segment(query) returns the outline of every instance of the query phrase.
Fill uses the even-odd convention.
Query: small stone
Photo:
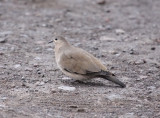
[[[112,11],[110,10],[106,10],[107,13],[110,13]]]
[[[33,67],[39,67],[39,65],[38,64],[34,64]]]
[[[144,79],[148,77],[149,76],[142,75],[138,76],[141,78],[139,79]]]
[[[105,36],[103,36],[99,38],[101,39],[99,40],[106,41],[115,41],[117,39]]]
[[[87,110],[83,109],[78,109],[77,112],[85,112]]]
[[[49,51],[53,51],[53,48],[48,48],[45,50]]]
[[[115,31],[117,35],[124,34],[125,34],[125,31],[121,29],[116,29]]]
[[[142,59],[135,61],[136,66],[137,65],[146,63],[146,60]]]
[[[109,94],[111,95],[107,95],[107,99],[111,100],[112,101],[119,99],[123,99],[123,96],[122,96],[118,94]]]
[[[4,53],[2,52],[0,52],[0,55],[4,55]]]
[[[24,83],[23,82],[21,86],[24,87],[28,88],[30,87],[26,84]]]
[[[160,39],[156,39],[155,42],[158,42],[156,43],[160,44]]]
[[[43,81],[39,82],[39,81],[34,84],[37,86],[41,86],[45,84]]]
[[[15,66],[14,64],[14,68],[18,68],[22,66],[20,64],[16,64]]]
[[[41,86],[45,84],[42,80],[38,85]]]
[[[126,81],[130,81],[132,79],[130,78],[125,76],[121,78],[123,79],[122,80]]]
[[[63,77],[62,80],[71,80],[71,78],[67,77]]]
[[[153,47],[152,46],[151,50],[155,50],[157,48]]]
[[[130,112],[132,113],[127,113],[123,115],[120,115],[119,118],[137,118],[136,114],[135,116],[134,113]]]
[[[33,69],[28,67],[27,68],[26,66],[25,71],[33,71]]]
[[[7,100],[9,98],[5,97],[1,97],[0,99],[3,100]]]
[[[0,43],[4,43],[8,40],[6,38],[0,38]]]
[[[75,87],[65,86],[61,86],[57,88],[59,89],[69,91],[74,91],[75,89]]]
[[[37,74],[41,74],[41,72],[39,71],[37,71]]]
[[[78,106],[72,105],[68,107],[72,108],[78,108]]]
[[[32,14],[28,12],[25,12],[26,17],[27,16],[30,16]]]
[[[156,87],[154,86],[151,86],[147,87],[147,89],[152,90],[152,91],[156,89]]]
[[[118,52],[113,50],[110,50],[109,52],[114,55],[118,54]]]
[[[94,50],[98,50],[98,47],[93,47]]]
[[[36,60],[42,60],[40,59],[42,58],[38,57],[33,58]]]
[[[0,32],[0,37],[2,37],[6,36],[10,34],[14,34],[13,33],[12,31],[3,31],[5,32]]]
[[[36,41],[35,43],[39,45],[41,45],[45,43],[44,41]]]
[[[111,30],[113,28],[109,25],[107,26],[106,27],[107,30]]]
[[[50,93],[54,93],[58,92],[54,89],[50,91],[52,92]]]
[[[42,78],[46,76],[44,75],[43,73]]]
[[[42,27],[47,27],[47,24],[41,24]]]
[[[129,53],[132,54],[136,55],[137,54],[138,56],[138,52],[137,52],[133,49],[131,49]]]
[[[103,5],[107,2],[104,0],[98,0],[97,3],[97,4],[102,5]]]
[[[55,22],[60,23],[58,22],[62,22],[62,19],[55,19]]]

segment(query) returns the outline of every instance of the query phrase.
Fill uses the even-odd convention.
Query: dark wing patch
[[[82,75],[90,76],[93,75],[91,76],[100,75],[98,74],[102,72],[101,71],[99,72],[94,72],[88,71],[86,70],[85,74],[77,73],[78,72],[73,72],[65,68],[64,69],[64,70],[70,73],[72,73]]]

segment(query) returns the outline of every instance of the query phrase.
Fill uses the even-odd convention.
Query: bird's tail
[[[102,71],[101,74],[100,78],[101,76],[102,78],[113,82],[114,83],[119,85],[123,88],[127,87],[126,86],[123,82],[119,81],[114,74],[111,73],[106,71]]]

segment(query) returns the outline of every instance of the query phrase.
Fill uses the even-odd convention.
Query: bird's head
[[[55,38],[47,43],[51,43],[54,42],[56,44],[68,43],[64,37],[60,36],[55,36],[57,37],[53,37]]]
[[[53,40],[48,43],[50,43],[54,42],[55,46],[60,47],[66,45],[68,45],[69,44],[65,38],[61,36],[56,36],[56,38],[55,36]]]

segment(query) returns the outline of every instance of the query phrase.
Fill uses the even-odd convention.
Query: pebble
[[[7,97],[1,97],[0,99],[3,100],[7,100],[9,98]]]
[[[141,78],[139,79],[144,79],[148,77],[149,76],[142,75],[138,76]]]
[[[45,50],[49,51],[53,51],[53,48],[48,48]]]
[[[3,109],[7,107],[3,104],[0,104],[0,109]]]
[[[135,113],[127,113],[118,117],[121,118],[136,118],[138,117],[133,114]]]
[[[45,83],[43,81],[39,82],[39,81],[34,84],[37,86],[43,86]]]
[[[15,66],[14,64],[14,68],[18,68],[22,66],[20,64],[16,64]]]
[[[2,52],[0,52],[0,55],[4,55],[4,53]]]
[[[77,112],[85,112],[87,110],[83,109],[78,109]]]
[[[68,107],[72,108],[78,108],[78,106],[72,105]]]
[[[157,48],[153,47],[152,46],[151,50],[155,50]]]
[[[41,24],[42,27],[47,27],[47,24]]]
[[[111,95],[107,95],[107,98],[112,101],[113,101],[117,99],[122,99],[123,97],[117,94],[109,94]]]
[[[113,28],[109,25],[107,26],[106,27],[107,30],[111,30]]]
[[[0,38],[0,43],[4,43],[8,40],[6,38]]]
[[[121,80],[129,81],[132,79],[130,78],[125,76],[121,78],[123,79]]]
[[[62,19],[55,19],[55,22],[60,23],[58,22],[62,22]]]
[[[27,68],[26,66],[25,71],[33,71],[33,69],[28,67]]]
[[[116,29],[115,31],[117,35],[124,34],[125,34],[125,31],[121,29]]]
[[[132,49],[128,52],[131,54],[139,55],[138,54],[140,53],[137,52],[133,49]]]
[[[105,36],[103,36],[99,38],[101,39],[99,40],[106,41],[115,41],[117,39]]]
[[[71,80],[71,78],[67,77],[63,77],[62,80]]]
[[[34,67],[39,67],[39,64],[33,64]]]
[[[57,88],[62,90],[69,91],[73,91],[77,88],[74,87],[66,86],[60,86]]]
[[[114,55],[118,54],[118,52],[114,50],[111,50],[108,52]]]
[[[98,0],[97,3],[97,4],[102,5],[103,5],[107,2],[104,0]]]
[[[42,45],[46,42],[42,41],[37,41],[34,43],[41,45]]]
[[[136,61],[133,63],[137,65],[146,63],[147,62],[143,59],[141,59]]]
[[[9,31],[3,31],[5,32],[0,32],[0,37],[10,35],[8,34],[13,34],[13,32]]]
[[[110,13],[112,11],[108,9],[108,10],[105,11],[108,13]]]
[[[42,58],[38,57],[33,58],[36,60],[42,60],[40,59]]]

